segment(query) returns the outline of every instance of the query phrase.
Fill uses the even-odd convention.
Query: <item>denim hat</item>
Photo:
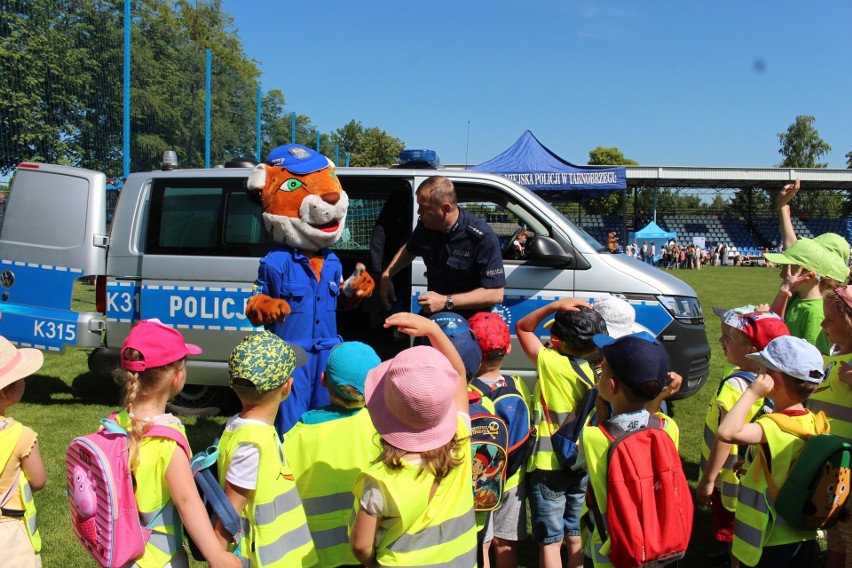
[[[464,317],[454,312],[443,311],[430,315],[429,319],[436,322],[442,330],[449,338],[460,355],[464,365],[468,381],[475,377],[482,361],[482,351],[468,322]],[[421,345],[432,345],[427,338],[423,338]]]
[[[664,346],[654,337],[645,331],[616,338],[602,334],[594,335],[593,342],[600,348],[608,365],[617,379],[639,396],[650,400],[656,397],[667,383],[669,368],[669,358]]]
[[[263,393],[275,389],[288,380],[291,376],[296,367],[303,365],[307,359],[305,351],[300,347],[286,342],[271,331],[266,330],[259,333],[248,335],[234,349],[229,358],[229,382],[233,387],[236,379],[243,379],[251,383],[258,392]]]
[[[593,309],[584,307],[580,307],[577,311],[566,310],[557,312],[554,318],[544,324],[544,328],[549,330],[556,337],[561,340],[572,339],[584,343],[592,342],[594,336],[600,334],[608,335],[608,329],[605,321],[601,314]]]
[[[498,314],[491,312],[479,312],[470,317],[469,324],[482,351],[483,359],[493,360],[503,358],[506,354],[511,340],[509,327],[506,323]]]
[[[756,312],[741,314],[733,311],[724,318],[722,323],[730,326],[743,332],[748,338],[753,347],[758,351],[764,349],[769,342],[777,337],[784,336],[790,334],[788,327],[782,318],[773,312]]]
[[[802,381],[820,384],[824,377],[823,367],[824,363],[822,355],[816,347],[802,338],[788,335],[772,339],[761,352],[748,354],[747,357],[756,361],[768,369],[780,372]]]
[[[189,355],[197,355],[202,353],[202,349],[197,345],[185,343],[183,336],[179,330],[167,326],[157,319],[141,320],[133,327],[123,343],[121,353],[121,363],[124,368],[130,371],[139,372],[173,363]],[[129,360],[124,357],[126,348],[132,348],[142,354],[142,360]]]
[[[808,271],[812,271],[821,277],[825,275],[841,282],[845,282],[849,275],[849,269],[839,256],[814,240],[806,238],[800,238],[791,246],[781,253],[765,253],[764,256],[767,261],[778,264],[800,265]]]
[[[325,377],[328,384],[338,395],[348,400],[353,400],[345,392],[339,389],[340,386],[348,386],[352,387],[362,394],[364,393],[364,384],[368,372],[380,364],[381,360],[372,347],[360,342],[352,341],[339,344],[332,349],[328,358],[325,373]]]
[[[298,175],[304,175],[321,170],[333,164],[328,158],[307,147],[297,144],[288,144],[273,149],[267,156],[265,162],[271,166],[278,166]]]

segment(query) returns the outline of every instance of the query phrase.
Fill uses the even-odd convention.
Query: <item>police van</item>
[[[198,406],[208,405],[226,389],[228,354],[243,336],[256,330],[243,314],[262,256],[275,246],[264,232],[260,208],[244,190],[250,167],[152,171],[132,174],[125,181],[109,224],[107,214],[107,178],[102,172],[42,163],[21,163],[13,179],[0,236],[0,334],[20,345],[60,352],[67,347],[90,348],[89,366],[93,372],[106,372],[118,366],[118,350],[135,321],[154,317],[181,330],[187,341],[202,346],[204,354],[189,360],[188,384],[179,403]],[[484,219],[495,229],[503,248],[507,286],[503,302],[494,308],[510,325],[537,308],[561,297],[597,298],[617,294],[636,308],[637,322],[661,340],[670,354],[673,369],[685,378],[679,399],[698,391],[708,376],[710,354],[701,307],[692,288],[673,276],[622,254],[613,254],[533,192],[501,176],[458,170],[396,168],[338,168],[337,173],[350,200],[344,233],[334,248],[348,275],[357,261],[366,263],[375,276],[407,238],[416,223],[415,191],[424,180],[438,172],[454,181],[460,206]],[[385,314],[376,294],[354,310],[337,312],[339,333],[347,340],[360,340],[373,345],[384,359],[407,346],[407,340],[381,328]],[[396,292],[416,311],[416,296],[426,291],[425,266],[420,258],[395,277]],[[504,371],[532,378],[536,373],[517,343],[504,363]],[[71,300],[94,281],[96,306]],[[522,257],[513,244],[522,231],[529,237]]]

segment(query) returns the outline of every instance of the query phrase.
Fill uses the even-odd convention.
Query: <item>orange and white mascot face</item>
[[[248,190],[259,195],[265,227],[273,240],[307,252],[313,252],[334,245],[342,235],[349,202],[336,174],[334,164],[325,157],[319,156],[327,163],[322,169],[303,174],[295,173],[281,166],[260,164],[255,167],[248,179]]]

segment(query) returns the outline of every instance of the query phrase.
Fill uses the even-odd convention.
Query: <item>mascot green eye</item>
[[[294,178],[291,178],[286,181],[281,187],[280,189],[286,191],[291,192],[296,190],[302,187],[303,183],[299,180]]]

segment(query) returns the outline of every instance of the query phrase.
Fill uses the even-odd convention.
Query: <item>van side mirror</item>
[[[528,263],[536,265],[558,268],[568,268],[574,265],[575,259],[573,254],[565,251],[554,239],[544,236],[534,236],[528,243],[525,250],[525,258]]]

